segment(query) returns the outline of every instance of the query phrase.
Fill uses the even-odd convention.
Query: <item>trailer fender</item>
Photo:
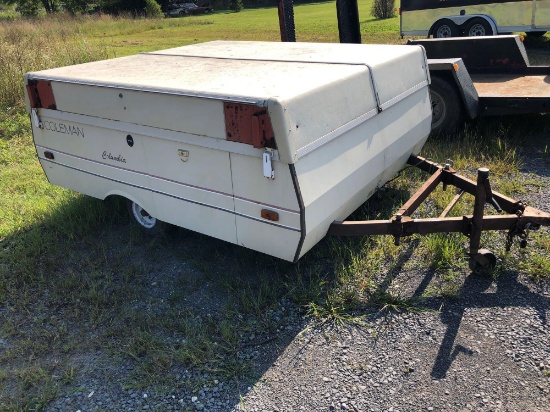
[[[491,33],[486,33],[486,35],[494,35],[498,33],[496,21],[491,16],[482,14],[472,14],[466,15],[447,16],[436,21],[433,24],[430,28],[428,33],[428,37],[433,36],[435,37],[436,29],[445,21],[454,24],[459,31],[457,37],[466,36],[468,37],[467,28],[469,31],[471,25],[473,30],[476,23],[485,27],[486,31],[491,30]],[[474,33],[470,36],[476,36]]]
[[[150,236],[158,236],[169,233],[173,227],[173,226],[150,215],[148,211],[154,211],[154,205],[151,199],[142,198],[138,199],[130,193],[120,190],[112,190],[107,193],[103,199],[105,201],[110,198],[121,198],[125,200],[128,213],[132,221],[139,229],[143,233]]]
[[[432,104],[433,116],[432,131],[437,132],[449,129],[455,128],[458,124],[463,114],[471,120],[479,115],[479,97],[462,59],[428,59],[431,81],[430,89],[432,97]]]

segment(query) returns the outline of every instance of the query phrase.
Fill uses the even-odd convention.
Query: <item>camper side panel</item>
[[[274,179],[264,177],[261,158],[231,153],[231,165],[235,198],[235,206],[238,244],[254,250],[269,254],[288,261],[293,261],[301,238],[301,216],[299,202],[288,165],[277,161],[273,161]],[[276,216],[276,220],[271,220],[261,215],[269,211],[269,216]]]
[[[144,133],[129,132],[100,126],[104,120],[86,116],[79,116],[54,110],[39,109],[38,114],[44,127],[40,128],[33,124],[33,134],[38,155],[45,172],[50,182],[100,199],[113,195],[118,195],[138,203],[152,215],[163,221],[228,241],[236,243],[235,216],[229,157],[229,152],[189,144],[178,140],[178,134],[172,134],[170,139],[153,137]],[[45,152],[53,153],[53,159],[46,158]],[[70,121],[73,117],[81,122]]]
[[[394,176],[405,164],[410,154],[419,152],[429,133],[431,126],[431,106],[429,102],[428,89],[425,87],[328,144],[300,159],[295,165],[299,183],[304,202],[306,235],[300,256],[306,252],[325,236],[330,224],[335,220],[343,220],[356,209],[378,188]]]

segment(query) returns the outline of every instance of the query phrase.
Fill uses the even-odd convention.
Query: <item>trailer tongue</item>
[[[489,169],[479,168],[476,183],[458,174],[447,164],[441,166],[419,156],[411,156],[407,163],[432,175],[417,192],[388,220],[348,221],[337,221],[332,224],[328,233],[333,235],[346,236],[391,235],[395,237],[395,243],[399,244],[400,238],[414,234],[445,233],[456,232],[461,233],[470,238],[469,256],[471,270],[494,267],[497,258],[490,250],[480,248],[481,231],[498,230],[508,230],[506,249],[510,251],[514,238],[520,238],[520,247],[526,247],[529,231],[538,229],[542,226],[550,226],[550,214],[525,205],[521,201],[513,199],[492,191],[489,181]],[[412,215],[436,188],[441,184],[445,190],[449,184],[460,190],[438,218],[413,219]],[[473,214],[460,217],[448,217],[449,213],[465,193],[475,196]],[[500,215],[484,215],[485,203],[491,204]]]

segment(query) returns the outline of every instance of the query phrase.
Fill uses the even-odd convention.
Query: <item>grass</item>
[[[247,381],[254,378],[253,360],[243,355],[249,346],[269,341],[286,327],[287,315],[281,310],[281,302],[291,298],[318,324],[361,324],[368,314],[424,310],[422,298],[457,297],[468,270],[464,254],[466,239],[460,236],[416,236],[402,239],[401,246],[394,245],[392,236],[354,239],[326,238],[294,266],[202,235],[180,231],[163,239],[146,239],[129,226],[123,201],[101,202],[49,184],[36,159],[22,97],[22,77],[24,72],[218,39],[279,41],[276,8],[262,8],[235,13],[218,11],[212,15],[153,20],[89,16],[73,18],[61,15],[31,21],[5,19],[0,30],[0,265],[0,411],[42,410],[53,398],[81,389],[73,387],[83,372],[87,354],[102,349],[108,368],[131,367],[123,383],[125,388],[153,387],[166,391],[182,389],[195,391],[218,380]],[[550,129],[545,116],[478,120],[452,138],[444,136],[429,141],[422,154],[440,162],[451,155],[456,169],[473,178],[478,164],[490,167],[492,186],[512,196],[526,190],[516,176],[522,164],[521,147]],[[388,219],[425,177],[411,168],[369,200],[351,218]],[[299,41],[338,41],[334,2],[295,6],[296,25]],[[521,271],[537,282],[548,282],[549,238],[546,233],[531,233],[530,249],[507,258],[507,270]],[[371,2],[360,3],[363,42],[400,43],[397,18],[380,21],[367,17]],[[433,276],[429,286],[414,297],[401,287],[402,276],[421,260],[425,276]],[[418,212],[419,217],[442,210],[455,193],[439,190]],[[457,217],[471,210],[472,199],[467,197],[453,212]],[[484,235],[483,243],[499,247],[499,236]],[[210,374],[208,379],[183,372],[190,368]],[[546,145],[537,145],[543,157],[549,158]],[[538,179],[533,175],[528,188],[537,189]]]

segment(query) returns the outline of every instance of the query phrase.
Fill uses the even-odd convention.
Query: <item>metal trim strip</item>
[[[428,80],[425,80],[420,83],[416,85],[402,93],[389,100],[381,105],[382,110],[384,110],[396,104],[424,87],[428,86],[429,85]]]
[[[299,184],[298,178],[294,164],[289,164],[289,168],[297,199],[299,205],[300,211],[300,238],[293,261],[295,264],[299,259],[300,255],[306,235],[305,207]]]
[[[255,148],[250,145],[244,145],[240,143],[213,137],[196,135],[188,133],[166,129],[107,119],[55,110],[43,109],[39,109],[39,116],[75,123],[119,131],[127,133],[132,133],[150,137],[159,138],[180,143],[193,145],[201,147],[223,151],[261,158],[264,150]],[[273,159],[279,161],[279,156],[278,151],[274,150]]]
[[[303,147],[297,150],[296,154],[298,159],[303,157],[326,144],[337,138],[352,129],[356,127],[370,119],[375,116],[379,111],[375,108],[351,121],[343,125],[331,132],[325,135]]]
[[[77,84],[87,86],[101,87],[115,89],[126,90],[164,94],[215,100],[221,100],[234,103],[243,103],[259,105],[265,105],[266,103],[265,99],[255,99],[251,98],[222,95],[199,93],[151,87],[139,87],[128,85],[116,85],[107,83],[87,81],[85,80],[72,80],[50,76],[41,76],[34,73],[29,73],[28,80],[43,80],[71,84]]]
[[[39,145],[36,145],[37,157],[42,158],[38,154],[38,148],[55,152],[71,157],[115,169],[121,170],[143,176],[165,181],[194,189],[227,197],[271,208],[278,210],[295,214],[299,214],[301,212],[282,207],[264,203],[252,199],[231,195],[233,194],[218,191],[211,189],[198,186],[153,175],[141,172],[131,169],[124,168],[114,165],[78,156],[54,149]],[[76,168],[76,170],[82,170],[77,168]]]
[[[139,54],[146,55],[163,56],[172,57],[186,57],[204,59],[226,60],[247,61],[259,62],[288,63],[314,64],[337,65],[364,66],[370,68],[365,62],[342,62],[332,61],[334,62],[326,61],[309,60],[287,59],[271,59],[263,58],[241,57],[229,57],[209,56],[205,56],[186,54],[171,54],[165,53],[145,52]]]
[[[429,30],[409,30],[405,31],[401,31],[401,36],[423,36],[427,35]]]
[[[74,170],[100,178],[122,184],[144,190],[176,199],[201,206],[203,206],[249,219],[295,232],[301,232],[301,229],[294,228],[286,225],[278,224],[231,210],[205,203],[167,193],[144,186],[138,185],[120,180],[111,178],[100,174],[88,171],[68,165],[38,156],[38,158],[43,161],[55,164],[59,166]]]
[[[505,3],[530,2],[530,0],[475,0],[471,1],[457,0],[449,0],[445,2],[441,2],[440,0],[410,0],[401,2],[401,8],[402,12],[418,11],[431,10],[435,10],[458,7],[471,7],[487,5],[493,5],[498,8],[497,4]]]

